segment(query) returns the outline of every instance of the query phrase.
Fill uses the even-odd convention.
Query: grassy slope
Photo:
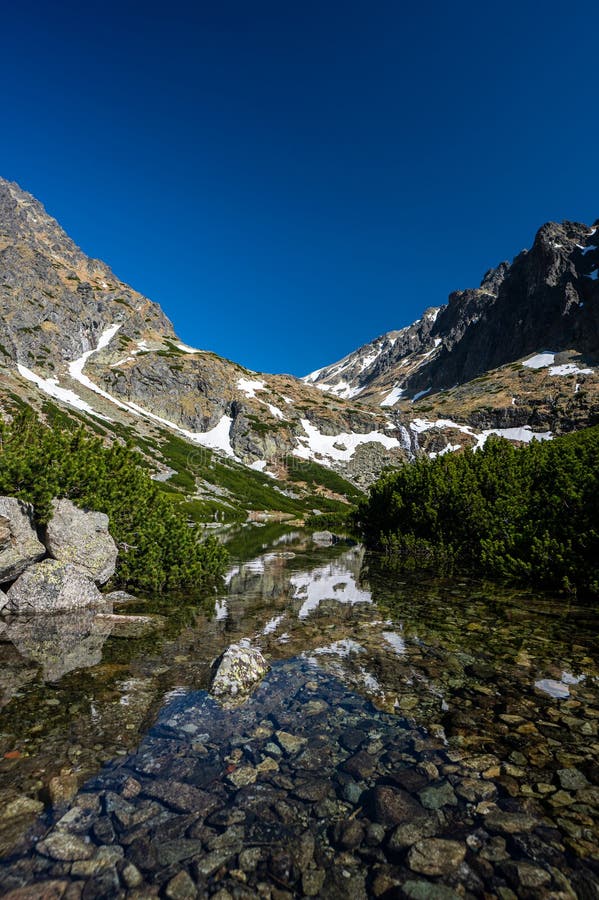
[[[165,429],[158,429],[154,437],[141,435],[136,429],[116,422],[104,422],[73,410],[68,410],[49,400],[43,400],[41,413],[46,423],[65,428],[72,428],[83,424],[89,431],[110,441],[119,438],[139,449],[147,460],[149,468],[156,469],[167,466],[176,472],[165,482],[158,482],[159,488],[175,502],[184,504],[190,518],[196,521],[212,521],[216,518],[225,522],[245,521],[250,511],[281,514],[294,519],[303,519],[315,509],[327,514],[348,509],[348,503],[356,502],[363,496],[359,490],[336,473],[315,463],[298,459],[284,481],[279,481],[191,443]],[[8,413],[15,412],[28,405],[18,395],[2,391],[2,408]]]

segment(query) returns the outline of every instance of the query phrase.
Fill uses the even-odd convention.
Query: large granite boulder
[[[14,580],[31,564],[43,558],[47,554],[44,545],[38,540],[37,535],[33,527],[33,507],[29,504],[12,497],[0,497],[0,584]]]
[[[213,664],[210,690],[211,694],[227,704],[241,702],[247,695],[262,679],[267,673],[270,667],[260,650],[243,643],[230,645],[227,649]]]
[[[108,530],[109,520],[106,514],[94,511],[85,511],[78,508],[68,499],[53,500],[53,515],[46,528],[45,540],[49,555],[58,561],[71,564],[98,583],[105,583],[115,572],[118,549]]]
[[[75,566],[52,559],[46,559],[30,566],[10,588],[7,594],[8,600],[6,611],[16,614],[28,614],[40,612],[53,612],[61,610],[72,610],[95,606],[105,605],[105,600],[95,584]]]

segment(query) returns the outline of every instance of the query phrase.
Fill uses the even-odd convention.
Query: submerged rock
[[[33,526],[33,509],[32,505],[11,497],[0,497],[0,584],[15,580],[26,568],[46,555],[46,550],[44,546],[38,539]]]
[[[105,583],[115,572],[118,549],[108,530],[109,521],[108,516],[101,512],[80,510],[68,499],[53,500],[54,513],[46,528],[46,543],[49,554],[58,561],[71,564],[98,583]]]
[[[219,699],[231,701],[241,700],[262,680],[269,670],[269,665],[260,651],[256,648],[239,644],[233,644],[214,662],[210,692]]]
[[[41,562],[35,563],[26,570],[9,589],[7,609],[14,614],[25,614],[33,612],[51,612],[61,610],[76,609],[104,604],[104,598],[94,583],[73,565],[46,558]]]

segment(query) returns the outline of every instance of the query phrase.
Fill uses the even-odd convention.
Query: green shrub
[[[423,458],[381,478],[358,508],[353,519],[369,546],[383,549],[391,558],[430,565],[454,565],[491,575],[591,595],[599,595],[599,427],[594,427],[547,442],[536,442],[519,449],[500,437],[490,437],[482,451],[443,455],[433,460]]]
[[[111,533],[119,546],[118,566],[115,579],[119,586],[158,592],[186,588],[198,588],[222,572],[227,556],[226,550],[212,535],[201,541],[199,528],[193,527],[177,499],[162,491],[143,468],[143,457],[128,447],[116,442],[107,448],[100,438],[88,435],[83,428],[68,431],[60,427],[44,427],[29,410],[18,415],[12,425],[0,425],[0,494],[16,496],[33,503],[39,525],[47,522],[51,514],[51,502],[54,497],[68,497],[79,506],[103,511],[109,516]]]

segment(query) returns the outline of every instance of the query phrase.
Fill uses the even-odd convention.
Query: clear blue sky
[[[85,251],[106,261],[119,276],[161,304],[184,340],[261,370],[302,374],[336,359],[382,332],[411,323],[426,306],[444,303],[450,290],[478,284],[485,269],[529,245],[537,228],[546,220],[570,218],[590,222],[599,216],[598,154],[599,142],[599,5],[596,1],[404,3],[399,0],[222,0],[164,3],[34,2],[5,4],[2,13],[0,173],[38,196]]]

